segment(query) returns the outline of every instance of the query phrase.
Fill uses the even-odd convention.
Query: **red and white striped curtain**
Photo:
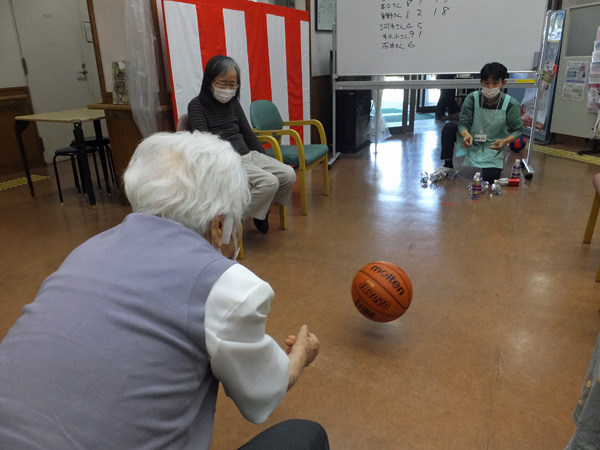
[[[199,94],[205,63],[214,56],[220,54],[232,57],[241,68],[240,102],[250,121],[249,106],[252,101],[261,99],[270,100],[277,106],[284,121],[310,119],[309,30],[309,18],[307,12],[273,5],[242,0],[163,0],[163,11],[170,70],[175,121],[186,112],[189,101]],[[310,134],[305,126],[304,136],[309,139]]]

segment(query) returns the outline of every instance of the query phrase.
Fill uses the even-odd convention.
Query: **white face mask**
[[[224,221],[222,239],[222,244],[228,245],[230,241],[233,236],[234,245],[236,249],[234,257],[232,258],[235,262],[237,259],[240,249],[238,245],[237,238],[237,234],[233,226],[233,219],[231,215],[227,214]]]
[[[213,86],[214,91],[213,93],[213,97],[218,101],[224,104],[229,102],[235,95],[237,90],[235,89],[226,89],[218,88]]]
[[[490,88],[482,87],[482,92],[483,96],[489,99],[498,96],[500,93],[501,88],[499,87]]]

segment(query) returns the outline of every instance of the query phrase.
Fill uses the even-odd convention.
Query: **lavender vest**
[[[89,240],[72,252],[57,271],[44,281],[34,302],[23,309],[23,314],[0,345],[0,449],[133,449],[178,448],[208,449],[211,441],[218,382],[211,373],[205,342],[204,319],[206,297],[218,277],[234,263],[217,253],[205,239],[176,222],[144,214],[129,214],[121,224]]]

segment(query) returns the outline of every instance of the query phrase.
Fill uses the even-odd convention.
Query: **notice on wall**
[[[129,104],[129,99],[126,75],[126,68],[125,61],[112,61],[113,83],[113,104]]]
[[[587,102],[587,111],[593,113],[598,113],[600,110],[600,83],[588,83]]]
[[[335,22],[336,16],[336,4],[335,0],[316,0],[316,13],[317,17],[316,24],[316,30],[327,30],[331,31]]]
[[[593,113],[598,113],[600,110],[600,62],[594,62],[593,57],[589,69],[589,74],[587,96],[587,108],[588,112]]]
[[[585,98],[585,89],[586,75],[588,71],[588,61],[572,61],[567,63],[565,80],[562,89],[562,100],[569,101],[583,101]]]

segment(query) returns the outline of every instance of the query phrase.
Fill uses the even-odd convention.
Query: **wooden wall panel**
[[[0,147],[0,176],[18,173],[23,171],[24,173],[19,150],[14,130],[15,118],[16,116],[33,114],[29,90],[25,85],[24,87],[0,88],[0,141],[2,144]],[[30,169],[43,166],[45,165],[43,154],[43,148],[40,141],[36,125],[32,122],[23,133],[23,140]]]
[[[88,105],[91,109],[101,109],[105,110],[106,116],[106,124],[110,140],[116,173],[120,189],[121,200],[123,204],[127,203],[122,186],[122,177],[130,159],[142,138],[142,136],[136,124],[131,110],[129,105],[112,105],[112,92],[106,92],[103,97],[104,103],[100,104]],[[172,109],[170,107],[162,107],[162,116],[161,131],[175,131]]]

